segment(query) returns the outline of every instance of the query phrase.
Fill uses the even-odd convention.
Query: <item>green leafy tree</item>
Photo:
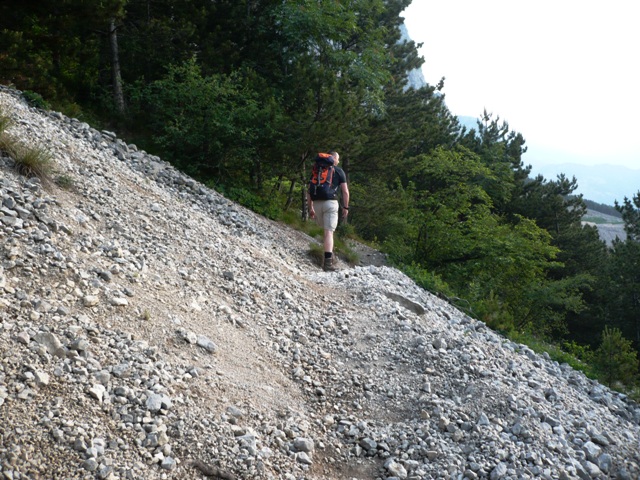
[[[532,330],[549,334],[565,329],[563,319],[567,311],[580,309],[581,301],[573,285],[547,281],[547,272],[556,265],[554,260],[558,250],[550,244],[550,236],[532,221],[520,216],[519,221],[506,222],[492,211],[491,197],[482,186],[492,184],[493,173],[476,154],[463,147],[452,150],[436,148],[432,154],[417,157],[412,175],[415,202],[412,209],[402,212],[408,224],[400,236],[389,237],[388,241],[394,251],[405,255],[396,260],[404,264],[418,264],[440,278],[460,297],[468,301],[475,314],[497,327],[505,329]]]
[[[89,15],[90,7],[80,0],[71,0],[63,2],[48,0],[27,3],[8,0],[0,3],[0,66],[0,77],[3,81],[12,83],[21,89],[35,91],[49,99],[68,99],[87,92],[89,86],[97,80],[98,74],[97,39],[90,35],[91,24],[96,15]]]
[[[271,136],[268,107],[262,104],[257,93],[245,87],[240,73],[229,76],[219,75],[203,77],[198,66],[193,60],[181,66],[170,67],[167,76],[140,90],[140,107],[144,108],[150,126],[156,133],[155,140],[162,148],[168,159],[192,175],[205,180],[222,181],[230,185],[246,185],[250,183],[253,161],[256,157],[262,138]]]
[[[481,160],[493,173],[492,177],[485,180],[484,188],[491,197],[494,211],[501,215],[507,213],[509,206],[526,180],[531,170],[531,166],[524,167],[521,156],[526,152],[525,141],[521,134],[511,131],[507,122],[501,121],[499,117],[484,111],[477,123],[477,130],[473,129],[463,134],[458,143],[465,146],[478,155]]]
[[[594,361],[597,369],[603,377],[607,385],[611,387],[618,383],[628,387],[633,385],[638,379],[638,363],[637,352],[631,347],[631,342],[623,337],[622,333],[619,329],[606,326],[602,333],[602,341],[596,352]]]
[[[414,201],[408,198],[413,195],[411,173],[417,156],[430,153],[439,146],[452,146],[460,128],[456,118],[448,109],[441,93],[443,82],[435,86],[427,85],[418,89],[408,88],[407,79],[409,72],[420,67],[425,60],[418,56],[415,42],[402,41],[399,27],[402,19],[399,15],[409,3],[408,1],[387,1],[379,22],[385,26],[384,39],[387,52],[385,68],[389,70],[390,75],[383,87],[385,106],[361,125],[364,127],[360,149],[351,149],[354,159],[349,165],[350,179],[353,187],[358,187],[357,195],[353,195],[354,214],[351,218],[365,238],[382,242],[399,249],[407,249],[406,242],[398,243],[393,239],[406,237],[416,238],[412,231],[417,223],[412,220],[412,205]]]

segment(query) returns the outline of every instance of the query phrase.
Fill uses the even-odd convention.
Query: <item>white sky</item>
[[[547,164],[551,163],[612,164],[640,169],[640,2],[633,0],[415,0],[403,14],[410,37],[423,45],[419,51],[426,61],[422,69],[427,83],[434,85],[445,76],[444,92],[448,108],[456,115],[478,117],[485,109],[509,123],[510,128],[522,134],[529,149],[524,158],[525,164]]]

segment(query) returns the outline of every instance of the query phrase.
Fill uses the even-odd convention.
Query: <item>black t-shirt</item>
[[[346,176],[345,172],[342,169],[338,167],[334,167],[335,170],[333,178],[331,184],[337,188],[343,183],[347,183]]]

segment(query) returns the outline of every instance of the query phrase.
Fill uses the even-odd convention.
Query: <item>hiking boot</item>
[[[335,262],[333,257],[328,257],[330,258],[324,258],[323,266],[323,270],[326,271],[336,271],[337,269],[335,265]]]

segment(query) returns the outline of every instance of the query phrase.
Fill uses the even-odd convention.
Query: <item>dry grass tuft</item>
[[[52,155],[47,151],[40,147],[35,147],[27,146],[16,141],[12,141],[8,146],[7,152],[14,161],[16,171],[28,178],[37,177],[44,183],[50,183],[53,170],[53,162]]]
[[[52,155],[42,147],[27,146],[20,142],[7,131],[12,123],[10,118],[0,111],[0,153],[9,156],[14,162],[16,171],[21,174],[29,178],[38,177],[43,183],[50,183],[53,170],[53,162]]]

